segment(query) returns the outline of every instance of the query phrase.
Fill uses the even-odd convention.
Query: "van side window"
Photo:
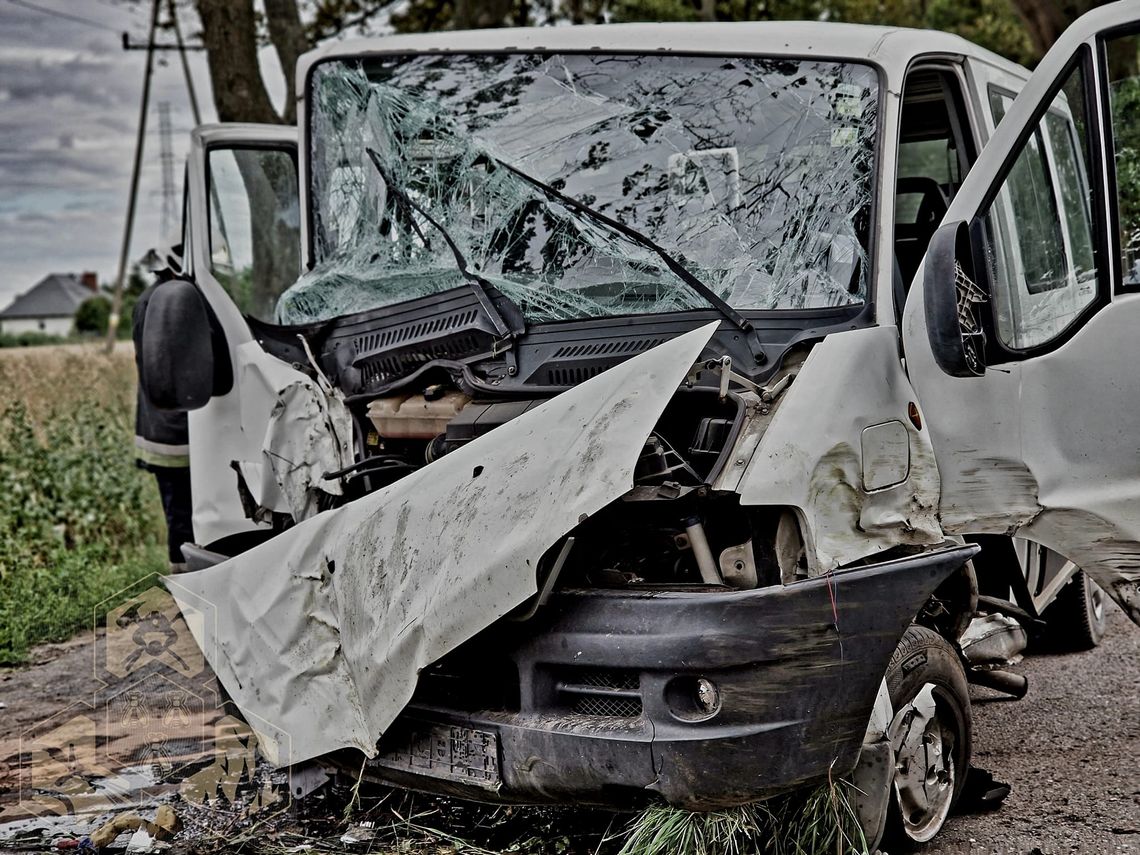
[[[296,163],[292,151],[279,148],[211,148],[208,153],[210,266],[211,271],[242,312],[259,320],[272,322],[278,296],[299,276],[300,232],[300,214]]]
[[[1094,257],[1083,71],[1079,65],[1069,76],[1046,113],[1021,148],[984,219],[990,242],[989,262],[996,332],[1002,344],[1009,349],[1022,350],[1041,346],[1061,334],[1096,297],[1097,272]],[[1014,98],[1001,91],[991,90],[989,98],[995,121],[1000,121]]]
[[[1116,197],[1123,282],[1127,286],[1140,286],[1140,70],[1138,66],[1140,39],[1136,34],[1110,40],[1106,44],[1116,186]]]

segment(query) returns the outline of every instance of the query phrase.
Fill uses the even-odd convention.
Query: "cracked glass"
[[[400,55],[327,61],[314,68],[308,102],[311,148],[310,196],[314,267],[281,296],[275,313],[282,324],[318,321],[464,286],[463,266],[511,299],[531,323],[708,308],[709,302],[640,242],[552,195],[554,190],[646,236],[733,307],[744,310],[791,310],[856,305],[866,300],[878,98],[878,76],[866,65],[808,60],[593,54]]]

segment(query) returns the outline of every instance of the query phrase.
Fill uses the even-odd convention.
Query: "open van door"
[[[1015,534],[1048,546],[1079,565],[1140,624],[1140,264],[1133,260],[1140,248],[1140,3],[1122,2],[1098,8],[1073,23],[1047,55],[1016,101],[1003,106],[1004,118],[967,178],[929,247],[904,311],[903,336],[907,366],[937,458],[941,481],[940,518],[946,532]]]
[[[281,519],[302,517],[297,504],[308,500],[305,486],[281,477],[289,449],[272,449],[274,420],[294,418],[287,401],[322,419],[328,417],[327,401],[316,391],[311,376],[293,366],[306,361],[303,346],[295,346],[296,358],[282,359],[268,353],[259,341],[258,328],[273,321],[277,297],[298,279],[301,266],[301,224],[297,161],[297,132],[294,126],[227,124],[200,127],[193,132],[187,172],[187,218],[183,277],[191,281],[210,309],[214,337],[224,339],[220,349],[228,358],[231,383],[188,413],[194,538],[203,547],[231,536],[259,530],[268,535]],[[323,462],[335,470],[342,449],[338,449]],[[351,428],[342,430],[347,443]]]

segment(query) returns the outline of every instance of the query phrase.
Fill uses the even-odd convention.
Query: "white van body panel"
[[[273,477],[252,478],[263,470],[263,444],[276,398],[263,391],[269,386],[284,388],[292,382],[312,385],[307,375],[266,353],[255,340],[244,317],[211,271],[207,152],[211,146],[296,146],[297,136],[295,127],[275,125],[228,124],[202,126],[193,131],[188,164],[189,211],[186,256],[189,266],[186,272],[197,283],[225,333],[235,383],[227,394],[213,397],[203,408],[189,412],[189,429],[194,533],[197,543],[206,544],[240,532],[254,530],[262,526],[248,518],[237,489],[238,475],[232,465],[244,466],[247,484],[262,495],[254,496],[259,505],[288,513],[289,503],[279,491],[273,490]]]
[[[1028,358],[988,367],[981,377],[950,377],[935,362],[926,324],[924,263],[910,292],[904,316],[903,335],[908,370],[928,420],[942,482],[939,515],[946,530],[1016,534],[1049,546],[1080,566],[1136,620],[1140,623],[1140,464],[1135,429],[1140,420],[1140,374],[1136,370],[1136,331],[1140,326],[1140,294],[1119,292],[1119,258],[1107,260],[1111,296],[1071,337],[1057,348]],[[1002,121],[948,210],[944,223],[969,222],[979,215],[985,195],[1004,177],[1010,155],[1082,46],[1095,47],[1100,32],[1140,20],[1140,3],[1122,2],[1095,9],[1072,25],[1048,53]],[[1104,170],[1089,177],[1106,188],[1102,222],[1112,222],[1108,201],[1114,189]],[[1099,96],[1092,104],[1095,121],[1107,122]],[[1103,90],[1099,64],[1093,62],[1094,86]],[[1101,150],[1099,163],[1109,163],[1114,153]]]

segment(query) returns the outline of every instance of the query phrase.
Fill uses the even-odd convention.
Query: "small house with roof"
[[[80,275],[53,273],[48,275],[26,292],[18,296],[0,312],[0,333],[15,334],[30,332],[39,332],[50,335],[66,336],[73,331],[75,314],[82,303],[99,292],[96,273],[87,272]]]

